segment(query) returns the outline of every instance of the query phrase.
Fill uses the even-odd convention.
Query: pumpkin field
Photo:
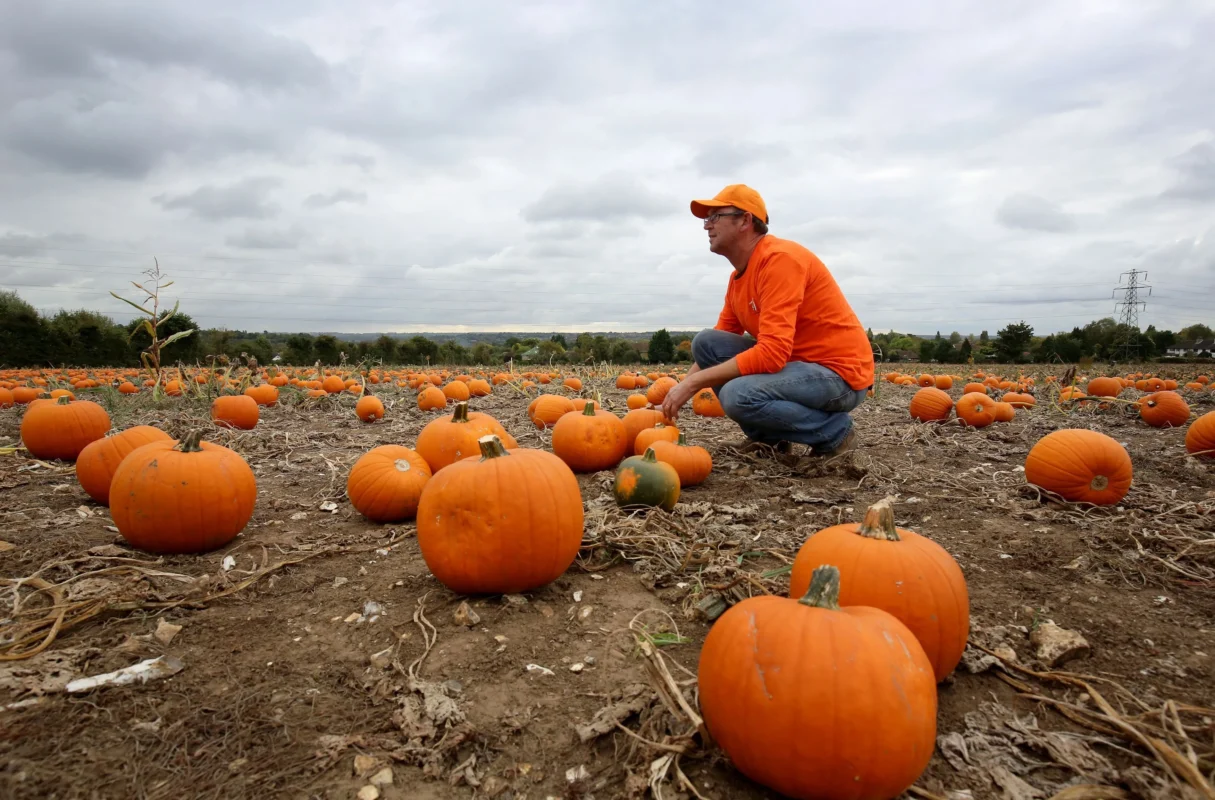
[[[930,374],[885,371],[856,411],[857,448],[831,457],[750,447],[710,390],[697,394],[674,421],[655,409],[683,372],[580,367],[502,371],[457,367],[251,367],[166,369],[159,382],[137,369],[0,371],[0,798],[768,798],[927,798],[931,800],[1215,800],[1215,383],[1193,365],[1088,366],[940,365]]]

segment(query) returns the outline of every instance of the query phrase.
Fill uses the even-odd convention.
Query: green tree
[[[245,343],[242,348],[243,352],[256,359],[259,364],[263,366],[269,365],[272,361],[275,351],[266,335],[260,333],[253,341]]]
[[[933,358],[940,363],[955,363],[957,356],[957,352],[949,340],[950,339],[942,339],[935,342]]]
[[[591,354],[596,362],[604,362],[610,359],[613,347],[611,342],[606,336],[598,335],[593,339]]]
[[[493,346],[485,342],[478,342],[473,347],[471,351],[471,359],[473,364],[482,365],[490,365],[495,363],[494,352]]]
[[[0,365],[8,367],[25,367],[49,364],[49,352],[45,322],[33,306],[24,300],[14,291],[0,291]]]
[[[423,336],[415,336],[410,339],[418,364],[427,363],[431,364],[436,363],[439,357],[439,348],[436,343]]]
[[[866,331],[868,340],[872,343],[874,340],[874,335],[870,326]]]
[[[559,342],[549,339],[538,344],[538,353],[537,360],[547,362],[561,363],[565,361],[565,350]]]
[[[61,310],[48,323],[48,334],[52,360],[56,363],[68,365],[93,367],[121,365],[131,363],[124,329],[107,316],[87,310],[69,311]]]
[[[438,345],[438,353],[437,358],[440,363],[449,364],[464,365],[468,363],[470,359],[468,351],[465,347],[454,340],[449,339]]]
[[[949,336],[949,342],[953,345],[957,346],[961,343],[962,338],[961,334],[957,331],[952,331]]]
[[[562,352],[568,349],[568,345],[564,335],[560,333],[556,333],[550,337],[550,341],[560,345]]]
[[[995,344],[995,352],[1000,362],[1017,363],[1022,360],[1024,352],[1028,350],[1032,341],[1033,327],[1022,321],[1018,323],[1010,324],[998,332]]]
[[[618,339],[612,345],[610,355],[610,361],[615,364],[632,364],[637,362],[637,352],[626,339]]]
[[[380,361],[385,364],[397,364],[397,340],[387,335],[382,335],[375,340],[371,347],[371,357]]]
[[[288,337],[286,341],[286,348],[283,354],[283,359],[286,363],[299,366],[315,363],[314,341],[312,336],[302,333],[297,333]]]
[[[928,363],[932,361],[935,351],[935,343],[930,340],[921,340],[919,346],[919,360],[923,363]]]
[[[969,361],[972,355],[972,346],[969,338],[965,338],[962,342],[959,348],[959,355],[961,362],[965,363]]]
[[[334,365],[339,364],[342,347],[337,338],[329,334],[322,334],[313,340],[313,353],[316,360],[320,361],[322,365]]]
[[[1204,324],[1199,323],[1188,326],[1177,332],[1176,337],[1181,342],[1189,342],[1199,340],[1215,338],[1215,331],[1210,327]]]
[[[980,345],[984,345],[988,344],[989,340],[989,336],[987,331],[983,330],[980,334],[979,339]]]
[[[674,361],[675,347],[669,332],[664,328],[655,332],[650,339],[648,350],[648,360],[652,363],[665,363]]]

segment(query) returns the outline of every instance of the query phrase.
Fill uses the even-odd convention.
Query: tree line
[[[1083,359],[1106,360],[1123,360],[1129,343],[1142,361],[1165,357],[1168,350],[1178,344],[1215,337],[1215,332],[1207,325],[1195,324],[1176,331],[1158,330],[1153,324],[1141,331],[1121,324],[1111,318],[1103,318],[1069,331],[1036,336],[1033,327],[1024,321],[1008,325],[991,338],[986,330],[976,335],[963,336],[955,331],[944,337],[939,331],[932,337],[915,336],[892,331],[868,335],[882,361],[892,362],[913,360],[922,362],[951,363],[985,362],[1018,363],[1027,362],[1044,363],[1055,362],[1074,363]]]
[[[546,364],[614,363],[619,365],[691,362],[690,333],[672,333],[663,328],[646,339],[611,338],[590,333],[555,334],[548,338],[508,337],[500,344],[479,341],[467,346],[455,341],[436,342],[422,335],[405,338],[384,335],[374,340],[350,341],[328,334],[254,332],[199,328],[189,315],[179,312],[159,329],[162,336],[193,329],[196,333],[170,344],[163,353],[163,364],[204,363],[210,359],[256,359],[259,364],[305,365],[373,362],[387,365],[440,364],[491,366],[508,362]],[[1025,321],[1008,325],[991,338],[987,331],[965,336],[955,331],[947,335],[919,336],[891,331],[868,336],[880,360],[949,363],[985,362],[1076,362],[1086,358],[1105,360],[1120,358],[1125,342],[1136,344],[1141,359],[1157,359],[1178,342],[1215,338],[1215,332],[1206,325],[1191,325],[1176,332],[1148,327],[1145,331],[1129,330],[1109,317],[1067,331],[1038,337]],[[122,325],[103,314],[85,310],[63,310],[46,317],[12,291],[0,291],[0,367],[139,366],[139,353],[150,344],[147,334],[137,329],[138,319]]]
[[[575,335],[555,334],[548,338],[508,337],[503,343],[477,342],[468,347],[456,341],[436,342],[422,335],[405,338],[384,335],[372,341],[349,341],[330,334],[252,332],[223,329],[200,329],[190,315],[179,312],[158,328],[162,338],[187,329],[196,332],[167,346],[162,353],[162,364],[201,363],[211,360],[255,359],[260,364],[306,365],[373,362],[387,365],[440,364],[493,366],[513,360],[525,363],[612,363],[620,365],[690,361],[690,338],[677,343],[665,328],[646,339],[632,340],[585,333]],[[138,318],[122,325],[103,314],[85,310],[61,310],[52,316],[44,316],[14,291],[0,291],[0,368],[76,366],[80,367],[139,366],[139,354],[150,342],[148,334],[137,328]]]

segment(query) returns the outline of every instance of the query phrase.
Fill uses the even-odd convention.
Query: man
[[[727,415],[738,423],[749,440],[748,449],[761,445],[789,453],[793,442],[808,445],[815,456],[831,456],[847,451],[856,445],[850,411],[861,403],[874,382],[874,356],[865,331],[829,271],[814,254],[799,244],[768,234],[768,211],[759,193],[744,184],[727,185],[714,199],[691,201],[692,214],[704,220],[710,251],[726,258],[734,269],[716,327],[698,332],[692,343],[693,366],[684,380],[670,390],[661,407],[668,418],[675,419],[681,407],[703,387],[714,388]]]

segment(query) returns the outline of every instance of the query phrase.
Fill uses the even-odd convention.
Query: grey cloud
[[[996,213],[996,219],[1006,227],[1025,230],[1048,232],[1066,232],[1075,229],[1075,221],[1055,203],[1039,196],[1027,194],[1014,194],[1005,198]]]
[[[1183,153],[1170,160],[1170,165],[1180,174],[1177,182],[1163,193],[1163,197],[1196,201],[1208,201],[1215,200],[1215,145],[1211,142],[1204,142],[1195,145]]]
[[[267,194],[281,183],[279,179],[267,177],[252,177],[224,186],[206,185],[185,194],[177,195],[161,194],[151,198],[166,210],[184,210],[202,219],[213,221],[242,218],[263,219],[276,216],[279,208],[266,200]]]
[[[328,79],[329,66],[303,43],[280,36],[232,17],[225,17],[212,12],[197,13],[197,8],[188,4],[61,2],[50,0],[27,0],[6,11],[6,23],[0,34],[0,46],[12,52],[25,73],[63,77],[91,76],[112,69],[112,61],[135,62],[149,68],[190,67],[227,83],[271,89],[322,84]]]
[[[324,208],[345,202],[359,204],[366,204],[368,196],[366,192],[344,189],[340,189],[327,194],[321,193],[312,194],[303,201],[304,208],[315,209]]]
[[[695,169],[703,176],[722,176],[730,178],[732,182],[748,182],[740,176],[747,168],[755,164],[762,163],[769,165],[783,161],[791,155],[790,147],[779,143],[749,143],[737,141],[719,141],[706,146],[695,156],[692,163]]]
[[[340,161],[344,163],[359,167],[363,172],[369,172],[376,166],[376,159],[371,156],[359,154],[349,154],[342,157]]]
[[[523,218],[530,222],[542,222],[568,220],[605,220],[667,216],[683,210],[675,199],[657,193],[643,185],[636,177],[615,172],[594,180],[582,182],[570,181],[551,186],[534,202],[524,207],[522,211]]]
[[[230,246],[245,249],[293,249],[299,246],[306,238],[306,231],[297,225],[286,228],[277,229],[261,228],[250,228],[239,234],[231,235],[225,239],[225,243]]]
[[[0,235],[0,255],[14,257],[27,257],[41,255],[60,245],[78,245],[88,240],[83,235],[56,233],[46,235],[35,235],[20,233],[10,232]]]

